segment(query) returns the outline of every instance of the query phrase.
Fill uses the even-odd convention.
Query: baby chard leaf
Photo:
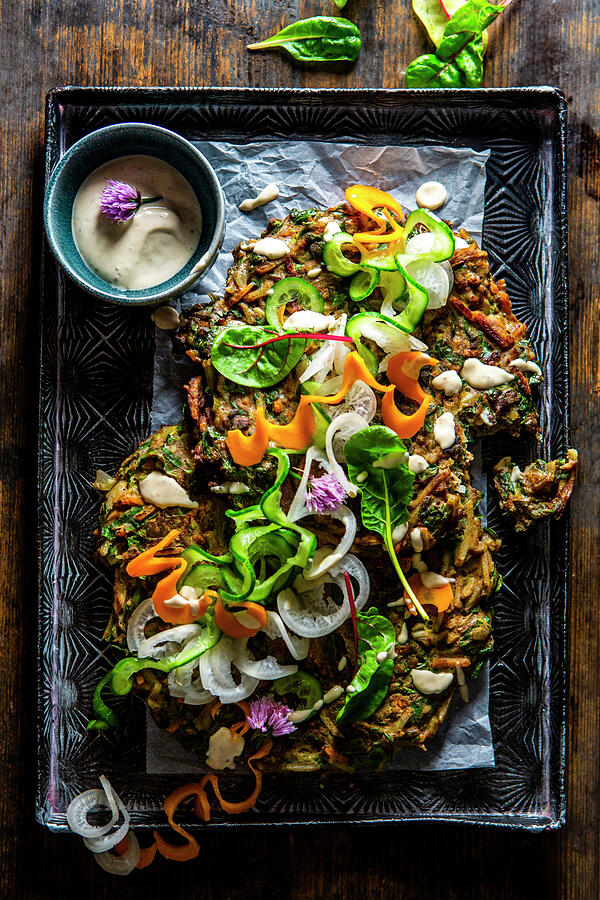
[[[341,17],[319,16],[291,23],[276,34],[265,40],[248,46],[248,50],[263,50],[281,48],[287,51],[295,60],[306,63],[355,62],[361,48],[361,37],[359,27],[347,20]]]
[[[347,693],[344,704],[337,716],[337,721],[343,724],[366,720],[381,704],[385,698],[393,675],[394,660],[386,655],[395,647],[395,632],[392,623],[378,612],[377,607],[372,607],[365,612],[357,612],[358,648],[360,666],[353,679],[350,686],[353,690]],[[385,654],[387,658],[380,660],[377,656]]]
[[[434,54],[426,54],[417,58],[407,67],[406,80],[408,87],[475,87],[480,84],[483,76],[483,55],[484,49],[483,32],[497,17],[504,8],[504,3],[495,4],[482,0],[469,0],[466,4],[457,10],[445,27],[442,39]]]
[[[222,329],[215,340],[211,352],[213,367],[224,376],[237,384],[249,387],[267,387],[278,383],[291,371],[301,358],[306,347],[306,341],[294,335],[281,339],[276,329],[240,324]],[[270,342],[274,336],[278,340]]]

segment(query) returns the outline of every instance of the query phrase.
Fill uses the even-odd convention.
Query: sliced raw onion
[[[200,678],[196,678],[185,691],[183,697],[185,704],[198,706],[207,704],[218,698],[215,695],[204,689]]]
[[[444,268],[436,262],[421,260],[406,263],[406,271],[427,291],[428,299],[427,309],[438,309],[445,305],[450,291],[450,287],[448,275]]]
[[[110,803],[111,794],[123,818],[123,822],[114,832],[92,838],[84,837],[84,843],[89,850],[94,853],[103,853],[108,851],[118,844],[125,836],[128,832],[130,819],[129,814],[123,803],[106,778],[105,791]]]
[[[167,683],[171,696],[178,697],[183,697],[187,689],[191,686],[194,670],[198,668],[198,659],[194,659],[189,663],[183,666],[171,670],[168,674]]]
[[[273,656],[268,656],[261,660],[253,660],[245,647],[235,658],[235,666],[244,674],[260,680],[275,680],[288,675],[295,674],[298,670],[298,665],[281,665]]]
[[[300,375],[299,382],[303,383],[308,380],[323,381],[332,368],[334,360],[334,354],[336,341],[324,341],[321,347],[313,354],[307,367],[304,372]]]
[[[250,676],[243,674],[239,685],[234,682],[231,672],[232,664],[242,644],[245,649],[245,642],[236,640],[223,635],[217,644],[201,656],[199,663],[200,676],[203,688],[218,697],[222,703],[234,703],[245,699],[251,695],[258,685],[259,680]]]
[[[355,515],[347,506],[343,505],[337,509],[330,512],[331,517],[342,521],[345,527],[345,532],[335,549],[329,548],[330,552],[326,554],[315,554],[312,561],[304,569],[302,575],[308,581],[313,581],[332,569],[347,555],[354,541],[357,529],[357,524]]]
[[[105,776],[101,776],[100,781],[103,789],[90,789],[76,796],[68,806],[66,816],[69,829],[81,837],[96,839],[108,834],[117,822],[119,814],[117,800],[111,785]],[[109,822],[102,826],[91,825],[87,820],[87,816],[90,811],[99,806],[111,809],[111,818]]]
[[[361,327],[361,333],[363,337],[373,340],[386,353],[399,353],[410,349],[410,336],[394,325],[389,324],[380,320],[375,319],[372,321],[365,321]],[[394,318],[395,314],[389,317]]]
[[[301,310],[291,314],[284,322],[283,329],[304,332],[308,331],[324,333],[335,324],[335,317],[308,310]]]
[[[343,375],[337,375],[328,379],[321,384],[315,387],[313,393],[318,396],[329,396],[335,394],[341,389],[343,381]]]
[[[358,488],[348,480],[333,451],[333,440],[337,433],[346,441],[355,433],[369,427],[368,423],[362,416],[352,412],[345,412],[332,421],[327,430],[325,439],[327,457],[333,473],[351,498],[357,496]]]
[[[128,840],[128,848],[125,854],[119,855],[109,852],[98,853],[95,857],[96,862],[106,871],[111,874],[120,875],[128,875],[135,869],[139,861],[140,855],[140,849],[138,841],[133,831],[129,831],[127,836]]]
[[[310,647],[310,641],[306,638],[300,638],[293,634],[289,633],[283,621],[278,613],[267,610],[267,622],[263,630],[272,639],[276,639],[280,637],[285,643],[290,653],[294,659],[301,661],[307,657]]]
[[[156,618],[156,614],[153,605],[152,598],[146,598],[142,603],[137,606],[129,620],[127,631],[127,646],[130,651],[136,652],[140,646],[146,639],[144,631],[146,624],[154,618]]]
[[[342,375],[346,358],[350,350],[349,345],[343,342],[334,342],[334,358],[333,367],[337,375]],[[332,333],[338,335],[344,335],[347,322],[347,313],[342,313],[339,317],[335,326],[332,330]]]
[[[356,610],[362,609],[368,600],[370,589],[370,583],[368,573],[363,564],[355,557],[349,554],[321,579],[319,585],[308,591],[303,591],[300,595],[290,588],[280,592],[277,599],[279,614],[287,626],[303,637],[312,638],[322,637],[336,630],[350,617],[350,609],[342,571],[346,572],[357,581],[359,589],[355,598]],[[343,599],[341,606],[325,596],[325,587],[327,583],[336,584],[340,589]]]
[[[192,624],[180,625],[175,627],[158,633],[152,637],[144,640],[140,645],[138,649],[138,658],[157,658],[157,652],[163,652],[158,649],[166,643],[174,643],[179,644],[187,641],[195,637],[202,631],[202,626],[193,623]]]

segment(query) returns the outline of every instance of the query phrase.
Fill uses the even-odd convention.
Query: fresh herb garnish
[[[469,0],[466,4],[456,11],[444,29],[443,37],[434,54],[426,54],[419,57],[410,64],[406,72],[406,82],[408,87],[476,87],[480,85],[483,77],[483,55],[484,49],[483,32],[493,22],[506,6],[506,0],[497,4],[490,3],[485,0]]]
[[[361,39],[359,27],[344,18],[325,16],[317,16],[290,24],[274,35],[261,42],[249,45],[248,50],[264,50],[281,48],[285,50],[297,61],[310,63],[343,62],[355,62],[361,48]]]
[[[345,702],[337,716],[337,721],[343,724],[366,720],[383,702],[393,675],[394,661],[387,654],[393,649],[395,642],[395,632],[392,623],[378,612],[374,606],[365,612],[357,612],[358,652],[361,664],[351,683],[352,691],[346,694]],[[379,662],[378,655],[385,652],[387,657]]]
[[[361,486],[361,515],[364,526],[382,536],[391,561],[408,596],[423,619],[428,622],[428,617],[410,587],[396,556],[392,534],[395,527],[406,522],[408,515],[408,506],[413,494],[414,474],[410,471],[406,462],[400,462],[406,451],[405,445],[390,428],[383,426],[372,426],[356,433],[346,443],[344,449],[350,482]]]
[[[215,340],[211,352],[212,362],[215,369],[227,378],[240,385],[251,387],[268,387],[281,381],[294,367],[299,361],[306,348],[306,342],[313,340],[334,340],[352,343],[352,339],[341,335],[329,335],[306,333],[296,333],[278,334],[274,328],[244,325],[235,325],[224,329]]]

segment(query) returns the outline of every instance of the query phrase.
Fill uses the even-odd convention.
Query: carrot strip
[[[262,787],[262,773],[258,768],[253,765],[253,762],[267,755],[272,750],[272,741],[269,737],[263,744],[255,754],[248,759],[248,764],[255,777],[255,786],[253,791],[245,800],[237,802],[231,802],[224,799],[220,792],[217,775],[210,774],[205,776],[202,780],[201,784],[209,782],[212,786],[216,797],[223,811],[233,815],[241,814],[252,808],[256,803]]]
[[[138,869],[142,869],[147,867],[154,861],[158,847],[156,841],[157,833],[155,830],[154,834],[155,840],[149,847],[140,849],[140,857],[136,867]]]
[[[171,599],[177,592],[177,582],[187,569],[187,562],[181,557],[157,557],[156,554],[171,544],[179,536],[179,531],[175,529],[170,532],[156,544],[148,548],[128,563],[126,570],[131,577],[149,576],[158,574],[167,570],[171,570],[156,586],[152,597],[155,611],[163,621],[173,624],[192,624],[198,616],[194,615],[189,606],[176,608],[167,606],[165,601]]]
[[[234,613],[224,608],[219,598],[215,604],[215,622],[218,628],[225,634],[231,637],[241,639],[253,637],[263,628],[266,623],[266,610],[259,604],[249,601],[235,605],[247,610],[257,622],[256,628],[248,628],[240,623]]]

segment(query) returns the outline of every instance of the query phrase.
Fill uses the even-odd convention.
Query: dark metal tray
[[[65,830],[67,802],[106,772],[130,810],[136,827],[163,824],[162,800],[181,778],[145,774],[143,704],[121,700],[122,726],[107,736],[85,731],[94,686],[108,665],[101,639],[111,600],[109,580],[93,559],[98,500],[90,484],[98,467],[112,472],[148,432],[152,384],[153,327],[147,312],[102,305],[69,282],[46,252],[43,284],[38,483],[39,615],[38,771],[37,818],[54,830]],[[46,179],[62,153],[79,137],[101,126],[124,121],[144,121],[166,126],[191,139],[301,138],[373,144],[435,144],[489,148],[484,239],[496,277],[504,277],[517,315],[526,321],[547,378],[540,392],[543,455],[562,455],[568,446],[568,404],[565,170],[564,166],[566,103],[552,88],[426,91],[84,88],[70,87],[51,92],[47,104]],[[504,540],[497,564],[506,581],[495,605],[496,650],[491,668],[490,712],[496,755],[495,769],[446,772],[400,771],[328,777],[323,787],[316,776],[293,774],[268,777],[256,809],[242,818],[215,817],[208,827],[279,824],[374,823],[419,820],[492,824],[536,830],[558,827],[565,819],[566,617],[569,530],[566,521],[547,523],[518,538],[501,520],[492,501],[488,519]],[[521,462],[532,458],[536,448],[520,443],[512,448],[495,439],[489,458],[509,450]]]

